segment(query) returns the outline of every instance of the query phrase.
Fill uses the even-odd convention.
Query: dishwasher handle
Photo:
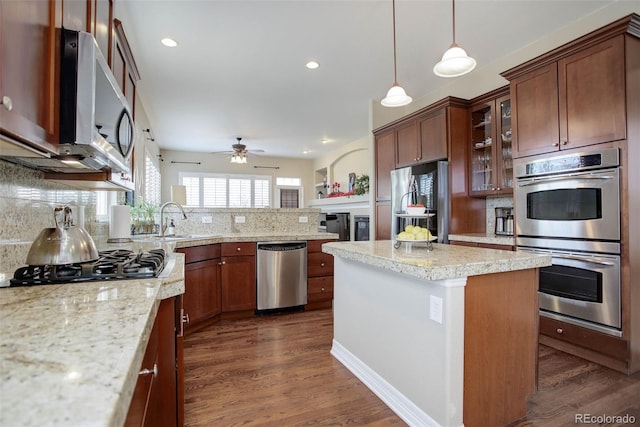
[[[307,243],[305,241],[299,242],[273,242],[257,243],[257,250],[268,251],[287,251],[304,249],[307,247]]]

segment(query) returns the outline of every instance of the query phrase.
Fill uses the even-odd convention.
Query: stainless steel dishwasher
[[[257,311],[268,310],[301,306],[307,303],[307,242],[257,242]]]

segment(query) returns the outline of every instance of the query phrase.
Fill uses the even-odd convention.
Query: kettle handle
[[[70,206],[58,206],[54,208],[54,219],[56,228],[67,228],[72,225],[72,220],[71,216],[70,216],[72,212]],[[62,226],[58,223],[58,213],[63,212]]]

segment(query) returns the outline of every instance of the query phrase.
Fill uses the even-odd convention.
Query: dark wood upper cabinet
[[[58,77],[56,71],[56,35],[55,26],[57,10],[55,2],[38,0],[26,0],[22,1],[0,1],[0,40],[3,40],[0,50],[0,61],[2,68],[0,75],[0,134],[18,146],[30,147],[39,152],[57,154],[58,150],[56,134],[57,130],[57,88]],[[3,153],[9,147],[1,146]]]
[[[447,129],[447,109],[443,108],[434,112],[432,112],[418,118],[420,136],[419,153],[418,159],[421,163],[434,161],[448,158],[447,147],[448,136]]]
[[[512,98],[513,148],[515,158],[579,148],[591,145],[627,139],[627,119],[626,115],[628,63],[625,59],[625,33],[638,31],[628,24],[631,19],[627,17],[524,64],[501,74],[510,81]]]
[[[624,36],[619,36],[558,61],[560,129],[560,148],[572,148],[625,139],[626,135]]]
[[[376,200],[390,200],[391,190],[391,180],[390,173],[395,167],[395,131],[392,129],[375,135],[375,174]]]
[[[396,135],[396,142],[395,146],[396,150],[396,163],[395,167],[398,168],[415,164],[419,159],[419,131],[417,122],[412,120],[399,126],[395,129]]]

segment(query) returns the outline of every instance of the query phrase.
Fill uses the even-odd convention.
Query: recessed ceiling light
[[[329,143],[329,140],[327,139],[321,139],[321,141],[319,141],[323,144],[325,144]]]
[[[312,151],[310,150],[305,150],[304,149],[303,154],[308,154]]]
[[[161,41],[161,42],[164,46],[171,47],[175,47],[179,44],[176,41],[170,38],[163,38]]]
[[[306,66],[309,69],[315,69],[319,67],[319,63],[315,61],[311,61],[307,63]]]

